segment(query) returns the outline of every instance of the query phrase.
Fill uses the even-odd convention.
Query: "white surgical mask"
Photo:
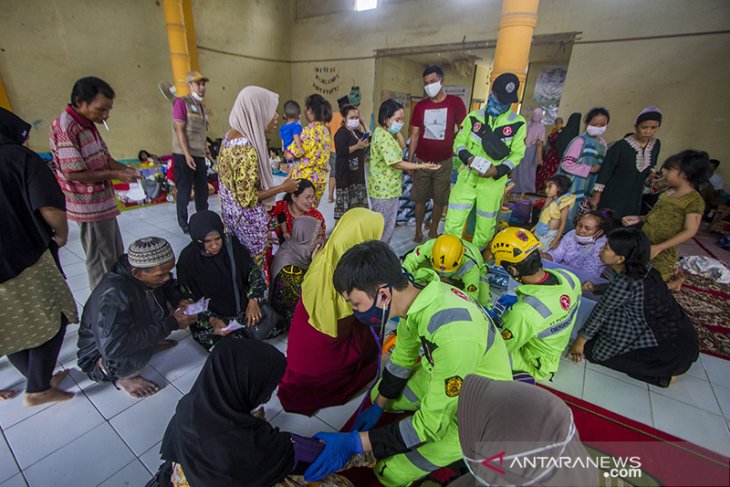
[[[424,86],[424,90],[425,92],[428,97],[433,98],[440,92],[442,86],[440,81],[438,81]]]
[[[606,130],[606,126],[600,127],[596,126],[588,125],[586,129],[586,133],[589,135],[594,137],[602,135]]]
[[[347,122],[347,127],[353,129],[355,129],[359,127],[360,123],[359,119],[348,119]]]
[[[576,234],[575,237],[576,242],[581,245],[589,244],[594,243],[594,236],[581,236]]]
[[[390,127],[388,127],[388,131],[392,134],[396,134],[401,131],[402,127],[403,129],[404,123],[402,122],[397,122],[395,121],[391,123]]]
[[[203,100],[203,97],[202,97],[195,92],[191,92],[191,96],[196,100],[200,102]]]

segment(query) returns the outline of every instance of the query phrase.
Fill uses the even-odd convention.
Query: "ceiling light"
[[[377,7],[377,0],[355,0],[355,10],[358,11],[364,11],[374,9]]]

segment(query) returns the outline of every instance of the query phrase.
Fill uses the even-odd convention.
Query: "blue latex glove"
[[[313,482],[318,481],[329,475],[342,469],[353,455],[362,454],[363,450],[362,442],[358,431],[354,431],[349,433],[329,433],[321,432],[314,435],[315,439],[325,442],[325,446],[323,450],[314,462],[307,469],[304,474],[304,479],[308,482]]]
[[[374,404],[358,415],[353,426],[353,431],[367,431],[373,428],[377,424],[383,413],[383,409],[378,404]]]
[[[500,297],[492,308],[492,312],[498,317],[500,317],[515,304],[518,300],[517,296],[513,294],[507,294]]]

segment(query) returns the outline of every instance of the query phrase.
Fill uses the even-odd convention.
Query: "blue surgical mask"
[[[375,327],[381,327],[386,323],[389,316],[392,300],[388,304],[386,308],[379,308],[377,305],[379,300],[383,301],[386,297],[384,296],[377,295],[373,304],[366,312],[361,312],[353,310],[354,315],[361,323]],[[392,293],[392,287],[387,285],[387,289]],[[385,289],[386,287],[380,288]]]
[[[504,104],[498,101],[496,97],[493,93],[489,93],[486,110],[488,114],[493,117],[496,117],[507,112],[510,108],[512,104]]]
[[[396,134],[401,131],[402,127],[403,129],[404,123],[402,122],[397,122],[395,121],[391,123],[392,124],[388,127],[388,131],[392,134]]]

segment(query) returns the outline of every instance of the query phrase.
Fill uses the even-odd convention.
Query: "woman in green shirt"
[[[374,131],[371,146],[371,157],[368,190],[372,210],[383,215],[385,224],[381,240],[386,243],[390,242],[395,225],[398,208],[398,199],[401,195],[402,179],[402,170],[437,170],[440,166],[433,163],[414,163],[403,160],[403,149],[405,145],[405,141],[401,131],[404,125],[404,109],[402,105],[393,99],[388,99],[380,105],[378,117],[379,126]]]

